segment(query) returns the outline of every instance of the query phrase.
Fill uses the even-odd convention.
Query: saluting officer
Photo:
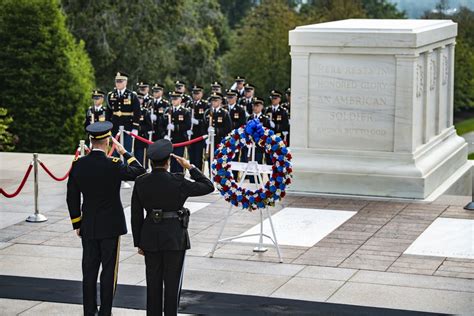
[[[138,131],[138,135],[148,140],[150,136],[149,132],[153,131],[153,128],[151,116],[150,109],[147,105],[144,100],[145,96],[140,91],[137,95],[140,103],[141,110],[140,123]],[[135,143],[134,155],[143,166],[147,166],[146,160],[144,154],[146,147],[147,149],[147,144],[143,142],[136,140]]]
[[[141,116],[140,108],[140,104],[136,93],[128,89],[127,88],[128,74],[121,72],[117,72],[115,78],[115,89],[107,94],[107,102],[109,107],[112,112],[112,119],[113,127],[112,132],[114,136],[119,129],[120,126],[124,126],[124,130],[137,134],[139,126],[140,114]],[[133,151],[131,136],[125,134],[120,136],[124,138],[124,145],[127,151]]]
[[[177,92],[181,94],[182,96],[181,101],[183,106],[187,108],[188,108],[190,103],[192,100],[192,98],[187,94],[186,93],[186,83],[178,80],[178,81],[175,82],[175,92]]]
[[[126,223],[120,196],[121,180],[133,180],[138,176],[145,173],[144,169],[131,154],[125,151],[124,147],[114,139],[110,137],[113,125],[109,122],[98,122],[88,126],[86,130],[90,135],[92,146],[91,153],[74,161],[69,176],[67,187],[67,203],[72,224],[78,236],[82,237],[83,255],[82,260],[83,282],[83,295],[84,315],[97,315],[97,278],[101,264],[102,270],[100,277],[100,297],[101,303],[99,315],[111,315],[112,303],[116,288],[119,258],[120,236],[127,233]],[[106,154],[110,138],[115,143],[118,151],[129,164],[122,163],[119,158],[108,158]],[[81,206],[81,193],[83,202]]]
[[[152,172],[137,178],[132,194],[131,217],[134,246],[138,248],[138,253],[145,256],[147,292],[147,315],[162,315],[164,298],[164,312],[166,316],[177,315],[183,276],[183,267],[186,249],[190,249],[190,241],[187,229],[190,212],[182,206],[188,197],[205,195],[213,192],[214,188],[212,182],[202,174],[200,170],[183,158],[172,154],[172,144],[168,140],[162,139],[150,145],[147,153],[153,168]],[[184,168],[188,170],[194,182],[187,180],[182,173],[174,174],[167,171],[170,164],[170,157]],[[144,219],[144,209],[147,213]]]
[[[242,106],[246,109],[247,115],[248,116],[250,116],[253,112],[253,104],[254,92],[255,88],[252,84],[248,83],[246,83],[244,87],[244,97],[240,98],[239,103]]]
[[[211,104],[211,108],[205,114],[206,125],[208,126],[208,131],[210,134],[211,130],[214,132],[214,149],[218,146],[224,137],[228,135],[232,129],[232,125],[228,111],[222,107],[223,94],[215,92],[210,95]]]
[[[187,132],[191,127],[191,118],[190,113],[182,104],[182,94],[178,92],[172,92],[170,95],[171,102],[172,104],[167,111],[164,122],[165,122],[168,133],[165,137],[174,143],[184,142],[188,140],[188,136]],[[171,163],[171,172],[183,172],[182,168],[174,159]],[[173,153],[180,156],[183,156],[185,148],[184,145],[180,147],[175,147]]]
[[[166,109],[170,106],[168,101],[163,96],[164,90],[164,86],[158,83],[155,83],[152,88],[153,97],[150,101],[150,106],[152,110],[151,117],[153,122],[154,128],[154,133],[153,140],[162,139],[166,134],[166,130],[163,126],[163,122]]]
[[[111,118],[109,109],[103,105],[104,98],[105,94],[102,90],[93,90],[92,97],[94,104],[87,109],[86,113],[86,117],[84,125],[85,128],[91,124],[97,122],[110,121]]]
[[[198,137],[206,134],[206,124],[204,118],[204,114],[207,110],[209,108],[209,104],[203,99],[203,92],[204,88],[201,86],[194,86],[192,90],[192,94],[193,100],[190,105],[191,117],[192,129],[188,134],[190,139]],[[188,147],[190,162],[195,165],[202,170],[203,168],[203,156],[205,145],[205,140],[200,141],[192,144]]]

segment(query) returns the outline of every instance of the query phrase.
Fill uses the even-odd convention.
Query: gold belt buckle
[[[121,111],[117,111],[113,113],[115,116],[121,117],[122,116],[122,112]]]

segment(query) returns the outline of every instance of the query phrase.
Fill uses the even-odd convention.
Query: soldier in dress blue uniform
[[[235,88],[234,88],[238,93],[237,97],[239,99],[243,97],[244,97],[245,91],[245,77],[241,76],[236,76],[235,81]]]
[[[195,85],[192,90],[192,94],[193,100],[190,106],[192,129],[188,134],[190,139],[198,137],[206,134],[206,124],[204,118],[204,113],[209,109],[209,105],[203,98],[203,93],[204,87]],[[189,153],[189,157],[192,164],[196,165],[199,169],[203,170],[203,155],[205,147],[205,141],[203,140],[192,144],[188,147]]]
[[[164,125],[166,123],[166,129],[169,133],[164,137],[175,143],[179,143],[184,142],[188,140],[188,135],[187,131],[191,129],[191,118],[189,110],[184,107],[182,103],[182,94],[177,92],[172,92],[170,95],[172,106],[169,107],[165,115]],[[183,172],[182,168],[174,159],[171,163],[171,172]],[[185,146],[181,147],[174,147],[173,154],[180,156],[184,155]]]
[[[138,135],[146,139],[149,139],[149,132],[153,131],[153,124],[152,124],[150,108],[147,105],[144,100],[145,96],[143,93],[139,92],[137,95],[139,100],[141,109],[140,124],[138,131]],[[145,158],[145,151],[148,146],[143,142],[135,139],[135,146],[134,155],[142,165],[146,167],[148,165]]]
[[[227,110],[223,108],[222,104],[223,96],[221,93],[213,92],[210,97],[211,102],[211,106],[205,114],[206,127],[208,127],[208,131],[213,130],[215,135],[214,140],[214,149],[218,146],[224,137],[228,135],[232,129],[232,125],[231,120],[229,114]]]
[[[215,92],[222,94],[224,93],[222,91],[223,85],[222,83],[218,81],[215,81],[210,84],[211,89],[211,94]],[[227,105],[226,100],[227,99],[223,99],[221,104],[223,108],[226,108]],[[208,104],[211,104],[211,98],[210,96],[207,100]]]
[[[232,130],[240,127],[246,125],[247,120],[246,117],[246,111],[241,105],[237,104],[238,92],[237,90],[227,90],[226,96],[227,102],[227,109],[229,113],[231,119],[231,123]],[[247,160],[245,155],[242,155],[242,149],[238,154],[233,157],[233,161],[237,161],[246,162]],[[237,181],[238,176],[238,172],[233,170],[233,176]]]
[[[276,135],[282,137],[286,142],[289,129],[289,116],[287,110],[280,105],[282,94],[279,90],[272,90],[270,93],[271,105],[266,108],[265,114],[269,119],[270,128],[273,130]],[[266,158],[267,164],[272,164],[270,155],[266,154]]]
[[[151,97],[149,93],[150,87],[149,83],[144,81],[141,81],[137,83],[138,91],[138,93],[142,93],[145,105],[148,106],[148,104],[150,101]]]
[[[107,103],[112,115],[112,119],[113,127],[112,132],[114,136],[118,131],[120,126],[124,126],[124,130],[137,134],[139,126],[139,122],[141,114],[139,101],[136,93],[128,89],[127,88],[128,74],[121,72],[117,72],[115,78],[115,89],[107,94]],[[124,138],[124,145],[127,151],[133,151],[131,136],[125,134],[120,136]]]
[[[164,91],[164,86],[156,82],[152,87],[152,91],[153,97],[150,101],[150,106],[152,110],[151,117],[153,122],[154,128],[154,133],[153,140],[162,139],[166,134],[166,130],[163,123],[166,110],[170,105],[168,101],[163,97]]]
[[[264,105],[264,100],[260,98],[256,97],[253,101],[253,111],[252,115],[248,119],[248,121],[255,119],[258,119],[265,128],[270,128],[270,121],[268,117],[263,113]],[[264,160],[265,152],[264,148],[260,146],[256,143],[255,146],[255,160],[260,164],[264,164],[265,162]],[[254,184],[254,176],[249,176],[250,182]]]
[[[244,96],[239,100],[239,104],[246,109],[247,115],[248,116],[252,114],[253,112],[253,103],[254,93],[255,88],[252,84],[248,83],[246,83],[244,87]]]
[[[105,92],[95,89],[92,93],[92,97],[94,104],[88,108],[86,112],[86,116],[84,126],[86,128],[91,124],[97,122],[110,121],[111,118],[109,109],[105,106],[103,106]]]
[[[173,150],[172,145],[168,140],[162,139],[150,145],[147,154],[153,166],[152,172],[137,178],[133,189],[131,207],[131,217],[134,246],[138,248],[138,253],[145,256],[147,292],[147,315],[162,315],[164,297],[164,314],[168,316],[177,315],[183,276],[183,268],[186,249],[190,249],[190,241],[187,229],[189,221],[189,211],[182,206],[188,197],[207,195],[215,190],[211,181],[203,175],[199,169],[181,157],[171,154]],[[170,164],[170,158],[175,161],[183,168],[188,170],[194,182],[186,179],[183,173],[174,174],[167,171]]]
[[[106,121],[89,125],[86,130],[90,135],[93,150],[86,156],[75,160],[72,165],[67,184],[67,204],[73,228],[82,241],[83,251],[82,261],[83,283],[83,301],[84,315],[97,315],[97,279],[100,266],[102,266],[102,271],[100,275],[100,299],[101,303],[99,315],[111,315],[112,303],[115,292],[117,281],[120,244],[120,236],[127,233],[126,223],[120,196],[121,180],[133,180],[138,176],[146,172],[136,159],[130,154],[114,139],[110,137],[113,124]],[[105,155],[111,139],[117,147],[117,151],[122,154],[127,164],[122,163],[119,158],[110,158]],[[81,206],[81,194],[83,202]]]
[[[181,94],[182,95],[182,99],[181,101],[183,106],[187,108],[188,108],[190,103],[192,100],[191,95],[190,97],[187,93],[186,95],[186,83],[182,81],[179,80],[175,82],[175,92],[177,92]]]

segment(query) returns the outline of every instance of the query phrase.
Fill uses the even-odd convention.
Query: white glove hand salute
[[[157,117],[155,114],[151,114],[150,116],[152,121],[154,121],[152,122],[156,121]]]
[[[187,134],[190,138],[193,134],[193,131],[192,130],[188,130],[187,133]]]
[[[211,133],[215,134],[215,128],[211,126],[211,127],[208,128],[208,133],[211,134]]]
[[[193,125],[198,125],[199,123],[199,121],[197,119],[193,118],[191,120]]]
[[[175,127],[173,123],[169,123],[167,126],[167,129],[170,130],[174,131]]]

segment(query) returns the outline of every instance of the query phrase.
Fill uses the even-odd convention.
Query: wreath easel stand
[[[218,244],[225,244],[234,242],[234,241],[242,238],[258,236],[259,238],[259,242],[253,250],[253,252],[260,253],[266,252],[268,249],[264,246],[263,237],[268,238],[272,244],[268,244],[276,249],[280,263],[283,262],[272,219],[272,215],[267,205],[265,208],[265,214],[269,221],[273,237],[263,233],[264,211],[259,207],[260,219],[260,232],[257,234],[250,234],[234,236],[220,239],[223,233],[229,218],[232,214],[233,205],[231,204],[228,209],[216,240],[210,253],[210,257],[212,258],[217,248]],[[253,176],[257,187],[259,186],[265,190],[262,175],[264,173],[271,174],[271,171],[267,171],[264,165],[259,165],[255,158],[256,143],[252,140],[252,144],[250,147],[249,156],[252,158],[246,163],[232,163],[230,169],[234,171],[244,171],[243,175],[240,180],[239,186],[241,186],[247,175]],[[243,164],[244,168],[240,168]]]

